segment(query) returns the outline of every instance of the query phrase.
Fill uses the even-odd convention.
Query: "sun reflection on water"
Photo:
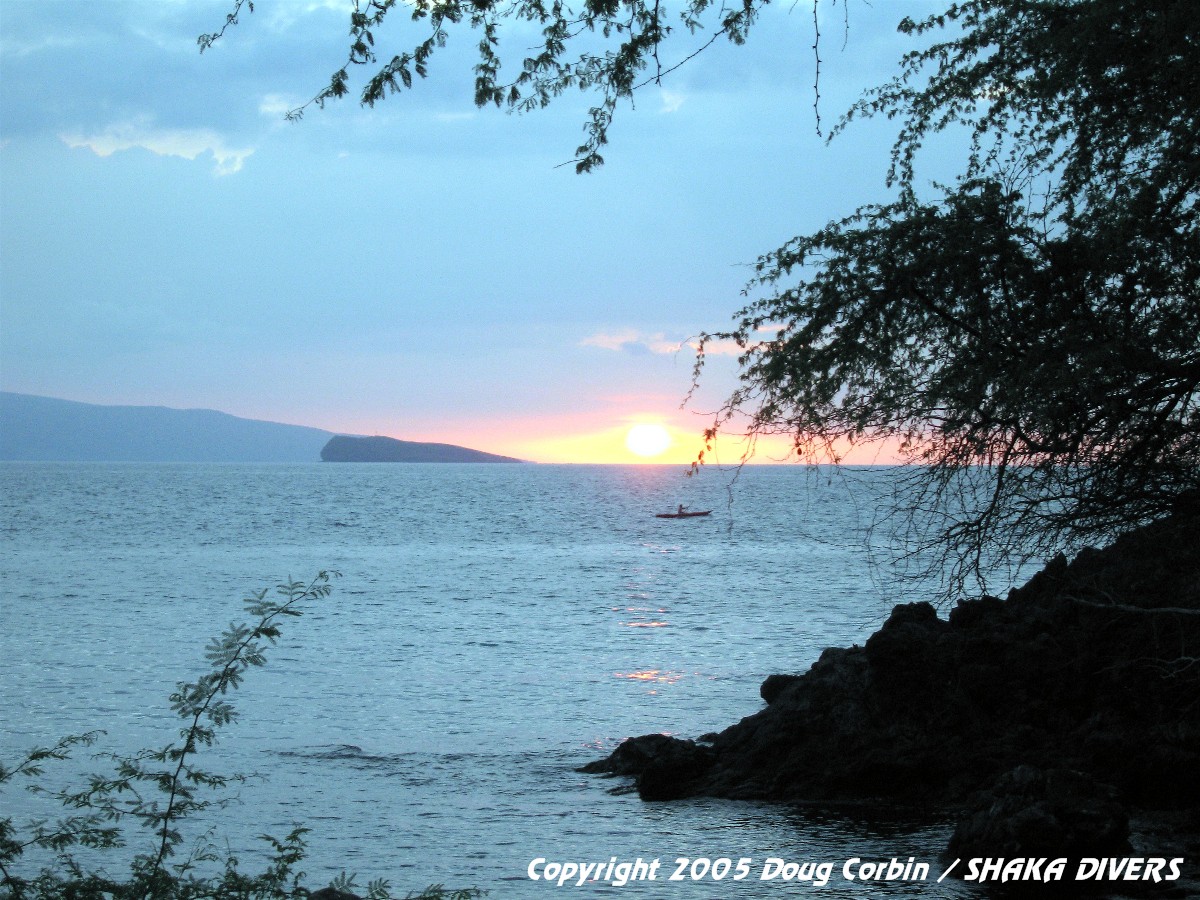
[[[626,673],[620,672],[614,672],[615,677],[641,681],[667,683],[672,684],[676,683],[683,677],[684,673],[680,672],[666,672],[659,670],[653,669]]]

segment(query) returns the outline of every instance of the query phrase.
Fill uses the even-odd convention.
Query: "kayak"
[[[671,513],[662,513],[656,514],[657,518],[673,519],[680,518],[686,518],[706,516],[710,515],[713,510],[707,510],[703,511],[690,511]]]

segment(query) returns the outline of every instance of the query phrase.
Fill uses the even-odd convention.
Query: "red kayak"
[[[689,511],[670,513],[662,513],[656,514],[656,518],[664,518],[668,519],[685,518],[707,516],[711,514],[712,510],[704,511]]]

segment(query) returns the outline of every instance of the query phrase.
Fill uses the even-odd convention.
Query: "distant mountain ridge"
[[[156,406],[110,406],[0,391],[0,461],[185,462],[319,462],[322,458],[322,449],[338,435],[323,429],[243,418],[210,409],[178,409]],[[433,448],[420,461],[478,461],[460,458],[463,453],[493,456],[451,445],[396,442],[415,448]]]

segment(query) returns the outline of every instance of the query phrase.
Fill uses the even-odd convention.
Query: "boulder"
[[[1078,859],[1082,857],[1120,857],[1130,854],[1128,812],[1118,800],[1115,790],[1081,773],[1062,769],[1043,769],[1024,764],[1001,776],[990,790],[976,794],[949,840],[947,855],[952,858],[993,857],[1037,857]]]
[[[760,688],[760,696],[769,705],[788,689],[802,680],[801,676],[785,674],[771,674],[762,684]]]
[[[638,794],[645,800],[663,800],[678,799],[695,793],[695,783],[710,771],[715,757],[711,747],[661,734],[651,734],[624,740],[607,758],[587,764],[579,770],[585,773],[635,777]]]
[[[309,892],[308,896],[309,900],[361,900],[359,895],[344,891],[339,890],[331,886]]]

